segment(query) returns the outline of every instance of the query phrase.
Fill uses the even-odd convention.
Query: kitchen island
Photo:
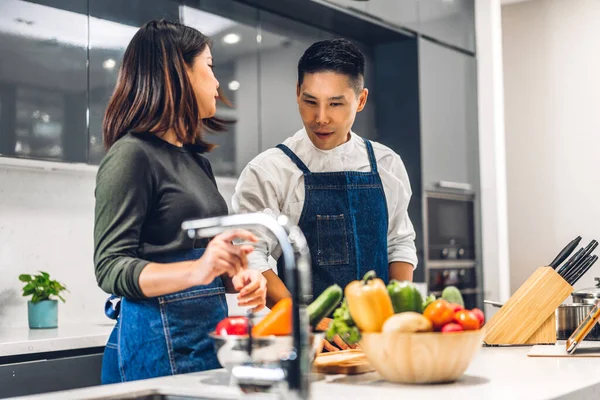
[[[431,385],[401,385],[385,382],[375,373],[354,376],[336,375],[315,375],[311,390],[313,399],[394,399],[407,398],[423,400],[458,399],[523,399],[530,400],[553,399],[600,399],[600,363],[598,358],[554,358],[528,357],[529,346],[517,347],[485,347],[481,349],[461,379],[455,383]],[[168,394],[186,396],[196,396],[203,399],[230,399],[263,397],[243,395],[237,387],[229,385],[229,375],[224,369],[206,372],[89,388],[24,397],[19,399],[53,400],[125,398],[133,392],[156,391]]]

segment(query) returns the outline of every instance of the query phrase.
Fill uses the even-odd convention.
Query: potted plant
[[[23,274],[19,276],[19,281],[24,282],[23,293],[23,297],[32,296],[31,300],[28,303],[28,315],[29,327],[33,329],[56,328],[58,319],[58,301],[50,296],[55,296],[65,303],[65,299],[61,296],[61,292],[68,291],[66,287],[57,281],[51,279],[48,273],[41,271],[36,275]]]

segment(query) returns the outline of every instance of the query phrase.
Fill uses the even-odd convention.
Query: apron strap
[[[301,171],[305,174],[310,174],[311,172],[299,157],[290,149],[286,146],[282,144],[280,144],[276,146],[276,147],[283,151]]]
[[[371,171],[373,173],[378,173],[377,166],[377,164],[372,145],[370,141],[366,139],[364,139],[368,154],[370,163]]]

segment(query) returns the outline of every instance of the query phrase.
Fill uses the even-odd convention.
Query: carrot
[[[257,324],[253,327],[252,332],[253,336],[263,336],[276,335],[281,336],[290,335],[292,331],[292,302],[291,298],[284,298],[275,304],[275,305],[267,315]]]
[[[324,349],[330,352],[340,351],[340,349],[335,346],[328,341],[327,339],[322,339],[324,340],[323,345],[324,343]]]
[[[333,338],[334,344],[342,350],[349,350],[350,348],[350,346],[344,342],[340,336],[339,335],[335,335]]]
[[[332,320],[331,318],[324,318],[316,325],[318,326],[314,329],[318,332],[322,332],[327,331]]]

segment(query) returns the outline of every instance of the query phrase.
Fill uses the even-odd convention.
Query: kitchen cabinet
[[[14,360],[7,364],[0,364],[0,398],[37,394],[100,385],[100,380],[103,349],[98,349],[95,353],[79,355],[75,354],[59,355],[52,353],[40,354],[38,359]]]
[[[366,3],[366,12],[371,15],[395,26],[410,29],[414,31],[418,30],[418,0],[404,0],[400,1],[396,0],[371,0]]]
[[[442,42],[470,52],[475,52],[475,24],[474,13],[475,7],[474,0],[424,0],[419,2],[419,33]]]
[[[477,110],[476,61],[474,57],[421,38],[419,42],[419,71],[421,128],[422,170],[423,185],[425,190],[435,188],[440,181],[446,181],[470,184],[474,190],[478,187],[479,176],[478,157]]]
[[[327,4],[333,4],[342,7],[359,17],[373,17],[395,26],[408,29],[445,44],[473,53],[475,52],[475,24],[474,13],[475,7],[474,0],[371,0],[367,1],[347,0],[319,0]]]
[[[331,3],[332,3],[346,8],[352,11],[357,11],[360,13],[366,13],[367,11],[367,2],[358,1],[354,0],[325,0]]]
[[[416,31],[418,27],[418,0],[371,0],[367,1],[347,0],[323,0],[327,3],[340,6],[359,17],[371,17],[402,28],[407,28]]]

